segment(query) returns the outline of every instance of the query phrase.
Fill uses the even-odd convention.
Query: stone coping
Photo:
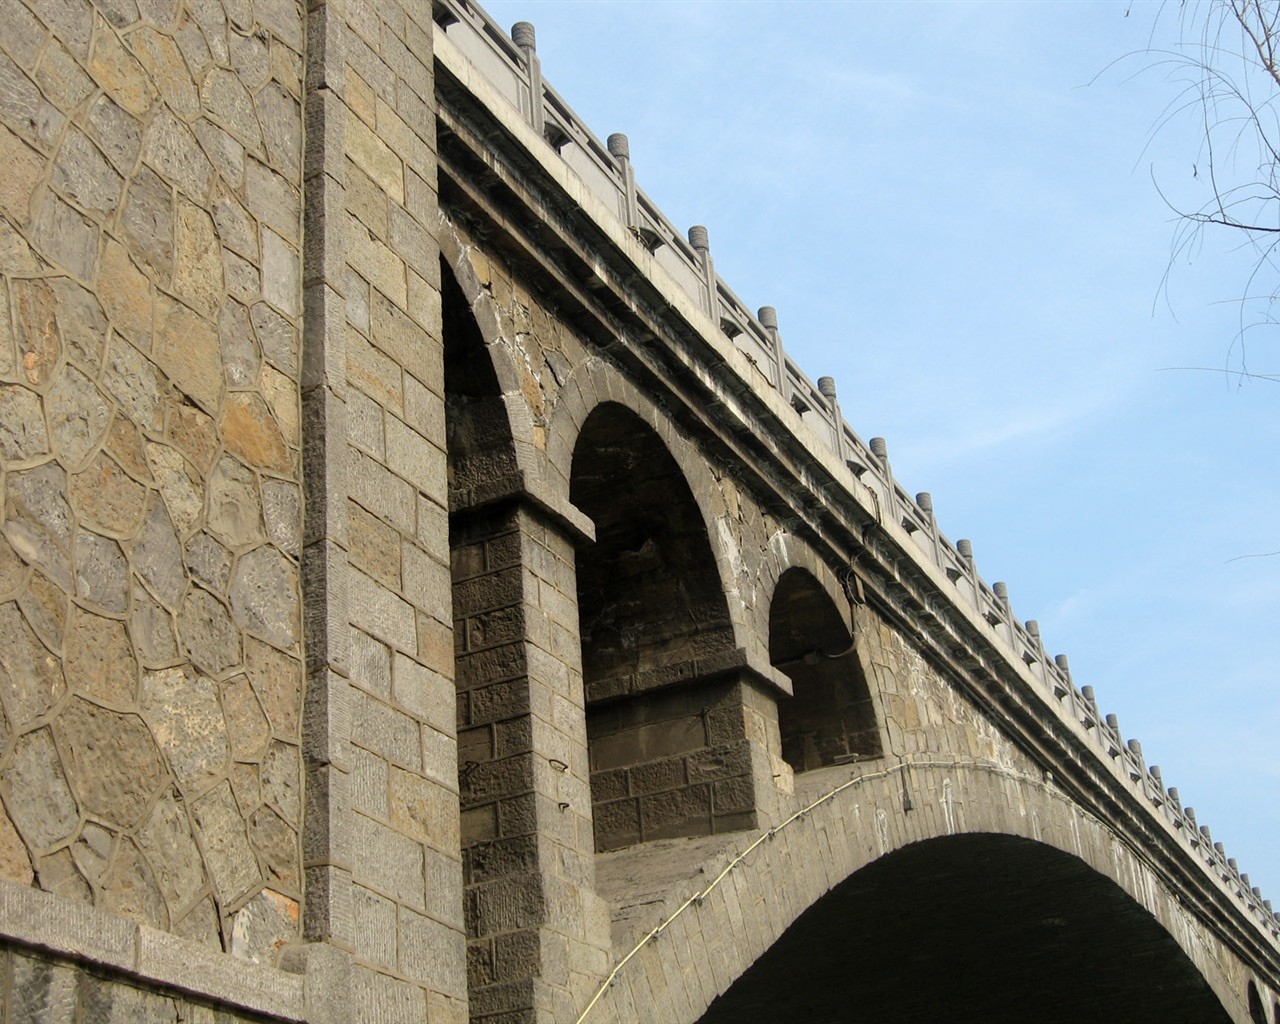
[[[200,944],[40,890],[0,881],[0,940],[46,951],[123,975],[140,982],[200,997],[222,1006],[233,1007],[285,1021],[299,1022],[307,1019],[304,977],[213,951]]]

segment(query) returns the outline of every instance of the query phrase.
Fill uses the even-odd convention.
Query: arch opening
[[[597,541],[578,552],[576,572],[596,848],[604,851],[648,840],[739,829],[755,826],[751,752],[744,725],[745,682],[734,670],[734,636],[729,610],[703,518],[684,475],[656,432],[630,409],[607,401],[593,410],[584,423],[573,454],[570,501],[594,521]]]
[[[853,1019],[922,1024],[944,1020],[965,1024],[1076,1024],[1080,1021],[1116,1020],[1137,1024],[1227,1024],[1231,1019],[1196,967],[1160,923],[1116,884],[1075,857],[1031,840],[1007,835],[975,834],[928,840],[902,848],[857,871],[811,907],[706,1011],[699,1024],[835,1024]]]
[[[793,684],[793,697],[779,702],[778,717],[782,756],[795,772],[881,756],[880,734],[870,691],[855,648],[854,638],[830,596],[807,570],[791,567],[780,577],[769,609],[769,653],[771,664],[789,677]]]

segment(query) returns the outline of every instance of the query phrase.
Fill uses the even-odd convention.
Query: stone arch
[[[732,600],[741,566],[740,553],[733,547],[729,532],[718,525],[726,513],[719,484],[707,457],[681,436],[673,423],[649,396],[638,389],[611,364],[594,356],[573,368],[548,416],[545,472],[551,492],[568,494],[573,461],[583,427],[593,410],[607,401],[626,408],[657,437],[678,468],[698,508],[726,596],[734,637],[734,645],[756,670],[770,674],[743,611],[742,601]]]
[[[1249,980],[1247,987],[1247,1000],[1249,1016],[1251,1024],[1268,1024],[1266,1009],[1255,981]]]
[[[734,830],[755,824],[751,745],[744,728],[745,687],[720,571],[694,491],[660,436],[624,404],[606,400],[597,404],[581,425],[570,471],[570,501],[595,522],[596,541],[577,552],[577,595],[597,850],[606,850],[654,839]]]
[[[615,934],[615,969],[580,1019],[581,1024],[659,1020],[673,1024],[717,1024],[726,1019],[753,1021],[756,1017],[721,1017],[712,1005],[774,947],[801,916],[852,880],[900,852],[936,840],[988,836],[1046,854],[1022,863],[1069,864],[1076,876],[1104,882],[1145,939],[1163,944],[1152,955],[1173,952],[1186,961],[1180,980],[1197,989],[1200,1007],[1211,1006],[1213,1013],[1184,1019],[1246,1023],[1245,980],[1222,951],[1210,928],[1192,914],[1146,860],[1102,822],[1045,782],[995,765],[916,762],[851,777],[847,769],[824,769],[808,775],[810,803],[778,826],[687,862],[686,884],[669,887],[662,904],[649,914],[626,922],[625,935]],[[900,949],[900,985],[924,985],[928,964],[912,962],[910,945]],[[918,800],[913,811],[903,811],[900,773],[908,772]],[[916,928],[943,928],[941,920],[927,908],[916,908]],[[903,875],[904,885],[923,878],[922,871]],[[1139,1016],[1137,1020],[1180,1020],[1177,1016]],[[1034,1011],[1016,1019],[1042,1019]],[[857,923],[842,915],[843,928]]]
[[[798,773],[830,765],[876,758],[883,750],[866,669],[861,662],[854,629],[850,628],[847,601],[837,603],[809,570],[793,566],[778,578],[770,598],[768,635],[770,663],[790,678],[794,694],[778,703],[778,725],[781,757]]]

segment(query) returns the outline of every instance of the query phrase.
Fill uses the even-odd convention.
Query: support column
[[[573,543],[584,536],[576,527],[524,500],[453,513],[452,551],[462,827],[472,1021],[571,1023],[605,970],[609,943],[609,914],[594,890],[594,849],[577,610]]]

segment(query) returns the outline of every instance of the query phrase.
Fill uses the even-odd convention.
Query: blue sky
[[[1177,26],[1152,3],[692,3],[502,0],[484,6],[500,25],[533,21],[545,76],[598,136],[626,132],[639,184],[677,226],[707,225],[718,272],[749,307],[776,305],[785,347],[810,376],[833,375],[845,417],[862,437],[885,436],[895,473],[909,492],[930,491],[944,533],[971,539],[982,576],[1007,581],[1016,615],[1039,621],[1048,651],[1068,653],[1076,683],[1094,685],[1102,711],[1112,712],[1245,870],[1280,906],[1280,759],[1280,557],[1247,557],[1280,549],[1280,382],[1239,383],[1221,373],[1169,367],[1238,367],[1239,302],[1253,261],[1237,235],[1207,235],[1191,255],[1169,262],[1176,219],[1156,189],[1191,208],[1203,199],[1203,154],[1194,110],[1153,131],[1182,89],[1156,55],[1124,55],[1177,45]],[[1249,338],[1249,367],[1260,374],[1280,372],[1280,335],[1258,330]]]

